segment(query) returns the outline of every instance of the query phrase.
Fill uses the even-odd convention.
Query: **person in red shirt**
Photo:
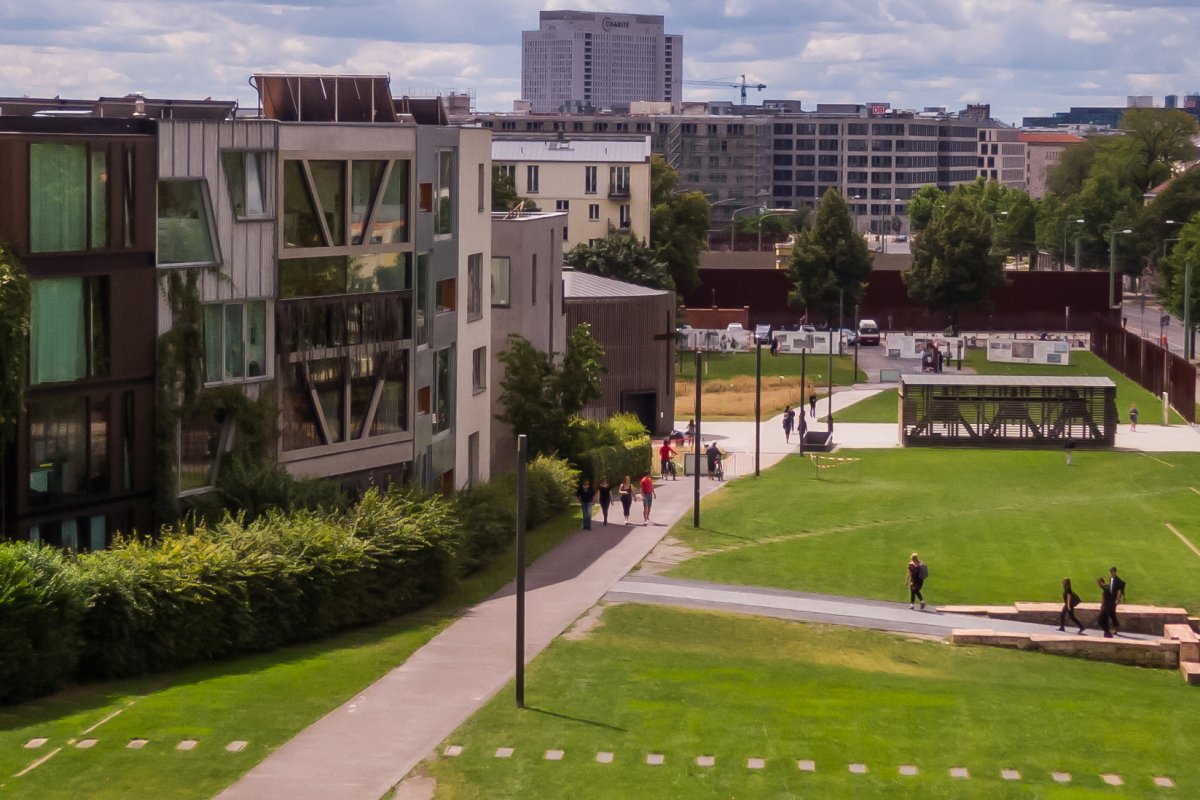
[[[670,445],[670,439],[664,439],[661,447],[659,453],[661,464],[661,476],[665,481],[669,473],[673,474],[672,465],[672,458],[676,452]],[[678,476],[673,476],[676,481]]]
[[[647,525],[649,520],[652,504],[655,497],[654,483],[649,471],[646,471],[640,482],[643,506],[643,526]]]

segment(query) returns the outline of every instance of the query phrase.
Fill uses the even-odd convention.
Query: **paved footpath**
[[[419,650],[403,664],[286,743],[219,796],[223,800],[379,800],[443,740],[515,677],[515,603],[512,584],[477,606]],[[594,523],[591,532],[577,531],[527,570],[526,662],[531,660],[651,552],[668,528],[692,509],[693,483],[690,477],[657,485],[651,526]],[[725,484],[701,479],[702,496]],[[763,458],[764,468],[782,457],[782,453]],[[641,521],[641,507],[635,502],[632,518]]]

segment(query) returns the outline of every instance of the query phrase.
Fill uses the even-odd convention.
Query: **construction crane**
[[[761,83],[748,83],[745,73],[740,76],[740,82],[713,81],[699,80],[685,81],[685,85],[706,86],[713,86],[735,88],[740,88],[741,105],[747,105],[747,89],[752,88],[760,91],[766,88],[766,85]]]

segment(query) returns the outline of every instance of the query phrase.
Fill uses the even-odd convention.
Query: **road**
[[[1160,334],[1160,321],[1164,312],[1158,299],[1152,296],[1127,294],[1123,299],[1122,311],[1127,329],[1146,338],[1157,341]],[[1168,339],[1168,345],[1171,352],[1183,355],[1183,324],[1178,318],[1171,316],[1165,330]]]

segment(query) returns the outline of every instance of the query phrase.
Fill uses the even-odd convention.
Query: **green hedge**
[[[581,420],[574,421],[572,428],[572,440],[578,449],[573,452],[571,459],[579,468],[581,475],[588,478],[594,487],[602,477],[607,477],[612,486],[616,487],[627,474],[636,482],[651,466],[651,446],[648,432],[635,414],[616,414],[603,423]]]
[[[475,569],[512,540],[515,494],[501,482],[449,498],[421,495],[406,489],[370,490],[349,510],[283,512],[270,509],[251,521],[227,516],[218,522],[192,521],[188,525],[164,530],[157,540],[124,539],[106,550],[74,556],[24,543],[0,544],[0,703],[49,692],[69,680],[96,680],[128,676],[324,636],[346,628],[375,622],[420,607],[444,593],[457,573]],[[577,474],[562,460],[539,458],[529,465],[531,527],[569,507]]]

